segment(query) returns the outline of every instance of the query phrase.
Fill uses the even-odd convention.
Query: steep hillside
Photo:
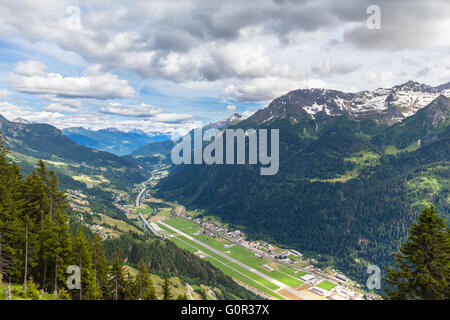
[[[201,165],[183,166],[159,184],[159,196],[188,203],[193,207],[201,207],[229,222],[242,227],[253,236],[292,246],[304,251],[308,251],[322,263],[332,263],[360,280],[366,277],[365,268],[369,263],[385,267],[391,262],[390,254],[397,250],[405,236],[408,228],[426,203],[434,202],[446,220],[450,221],[450,168],[449,99],[437,94],[436,99],[416,113],[413,108],[408,109],[413,115],[392,126],[380,120],[389,113],[373,108],[363,115],[346,112],[336,115],[328,104],[314,114],[307,112],[305,105],[333,101],[331,105],[340,99],[349,99],[347,95],[337,92],[326,92],[328,98],[320,98],[325,91],[308,90],[312,96],[301,90],[279,98],[247,120],[237,124],[235,128],[271,128],[280,129],[280,172],[274,176],[260,176],[258,166],[252,165]],[[425,86],[424,93],[435,96],[435,89]],[[390,90],[398,95],[404,86]],[[414,84],[410,83],[409,92],[417,92]]]

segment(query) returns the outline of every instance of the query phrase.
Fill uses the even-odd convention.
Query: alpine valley
[[[141,261],[147,265],[155,283],[162,284],[162,277],[170,276],[171,282],[181,294],[189,294],[191,299],[225,299],[290,298],[279,284],[290,289],[303,283],[307,265],[313,263],[315,268],[335,268],[360,283],[365,282],[367,265],[391,266],[391,253],[396,252],[407,236],[408,230],[424,206],[433,203],[446,221],[450,221],[449,113],[450,103],[450,84],[434,87],[410,81],[394,87],[367,92],[350,93],[321,89],[303,89],[290,92],[274,100],[265,108],[248,117],[237,114],[202,128],[222,130],[230,128],[280,130],[280,170],[276,176],[260,176],[258,165],[171,165],[170,154],[176,142],[159,133],[149,135],[137,130],[123,132],[113,129],[94,131],[81,128],[73,128],[62,131],[48,124],[30,123],[22,118],[10,121],[0,115],[0,131],[9,151],[8,158],[18,164],[23,175],[32,173],[40,159],[57,175],[61,189],[66,191],[71,206],[69,215],[71,222],[84,224],[87,233],[99,233],[103,238],[107,259],[112,260],[119,247],[121,259],[133,274]],[[274,261],[277,271],[246,247],[237,246],[227,253],[235,255],[254,268],[241,269],[240,265],[225,266],[221,256],[210,247],[200,247],[188,237],[194,236],[211,246],[225,250],[232,247],[231,238],[220,239],[208,231],[210,221],[231,230],[241,230],[247,241],[263,241],[277,247],[281,255],[289,248],[296,254],[304,256],[294,269]],[[326,279],[337,279],[317,269],[314,273]],[[328,290],[338,284],[324,280],[322,286]],[[311,298],[305,290],[295,294],[302,299]],[[270,283],[260,276],[273,277]],[[361,298],[366,293],[358,291]]]
[[[425,205],[433,202],[446,222],[450,222],[450,119],[450,83],[434,87],[411,81],[391,88],[352,93],[321,89],[303,89],[290,92],[274,100],[266,107],[247,119],[229,127],[247,129],[280,129],[280,170],[276,176],[260,176],[258,165],[182,165],[157,185],[159,197],[180,202],[192,208],[202,209],[243,230],[253,239],[263,239],[279,245],[292,247],[315,258],[321,267],[333,265],[361,282],[365,281],[367,265],[375,264],[382,268],[391,265],[391,253],[396,252],[407,235],[408,229]]]

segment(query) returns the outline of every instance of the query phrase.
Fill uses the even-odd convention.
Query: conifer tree
[[[114,260],[111,266],[109,275],[110,283],[109,288],[110,286],[111,298],[114,300],[119,300],[123,299],[124,287],[124,283],[125,281],[123,271],[123,267],[120,261],[120,251],[121,250],[117,249]]]
[[[163,299],[164,300],[171,300],[173,299],[173,295],[171,289],[170,284],[167,277],[165,277],[164,282],[162,287]]]
[[[139,267],[139,271],[136,277],[136,286],[137,296],[136,298],[140,300],[154,300],[156,299],[156,295],[154,285],[150,275],[146,266],[143,262],[141,262]]]
[[[96,276],[100,290],[104,299],[106,295],[107,297],[108,283],[108,270],[109,266],[106,258],[104,245],[101,237],[96,233],[92,241],[93,263],[94,268],[96,272]]]
[[[79,294],[79,300],[96,300],[100,298],[101,294],[97,282],[95,270],[93,266],[92,251],[90,245],[83,232],[81,226],[77,231],[73,240],[73,246],[72,248],[73,252],[74,262],[79,266],[81,274],[81,288]]]
[[[4,146],[3,141],[0,134],[0,283],[5,275],[13,276],[19,272],[20,266],[20,249],[19,240],[21,233],[21,225],[20,221],[21,207],[20,190],[22,177],[16,164],[6,159],[9,150]]]
[[[407,240],[400,249],[399,253],[393,254],[395,261],[395,268],[388,269],[385,279],[389,286],[385,290],[386,293],[384,297],[388,299],[421,299],[425,300],[432,299],[441,299],[446,300],[450,299],[450,233],[449,228],[438,214],[433,205],[425,208],[418,217],[418,222],[412,225],[409,236]]]

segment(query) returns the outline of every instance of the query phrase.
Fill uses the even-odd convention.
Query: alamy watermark
[[[367,267],[367,274],[371,274],[367,280],[366,285],[369,290],[377,289],[377,290],[381,289],[381,270],[379,266],[375,265],[371,265]]]
[[[71,265],[67,267],[67,269],[66,273],[71,275],[67,278],[66,284],[67,288],[71,290],[76,289],[78,290],[81,289],[81,274],[80,267],[76,265]]]
[[[381,10],[379,6],[377,5],[371,5],[367,8],[366,12],[369,16],[366,22],[366,25],[369,30],[380,30],[381,28]]]
[[[177,165],[182,164],[203,164],[230,165],[261,164],[260,175],[276,175],[279,170],[279,129],[249,129],[244,131],[243,129],[228,129],[221,131],[214,129],[204,130],[200,128],[196,128],[189,134],[185,135],[179,143],[172,149],[171,156],[172,162]],[[270,132],[270,156],[269,153],[269,130]],[[211,142],[208,144],[203,144],[203,142]]]

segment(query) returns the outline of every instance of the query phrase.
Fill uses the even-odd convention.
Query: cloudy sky
[[[292,0],[218,1],[214,0],[128,1],[0,0],[0,114],[11,120],[21,117],[30,121],[50,123],[60,128],[79,126],[95,129],[113,126],[125,130],[139,128],[148,131],[182,132],[191,126],[194,120],[209,123],[236,113],[252,112],[267,105],[272,99],[293,89],[316,87],[353,91],[368,90],[395,85],[411,80],[435,85],[450,82],[450,1],[444,0],[379,0],[313,1]],[[372,15],[366,11],[371,4],[380,7],[380,29],[367,28],[367,21]]]

